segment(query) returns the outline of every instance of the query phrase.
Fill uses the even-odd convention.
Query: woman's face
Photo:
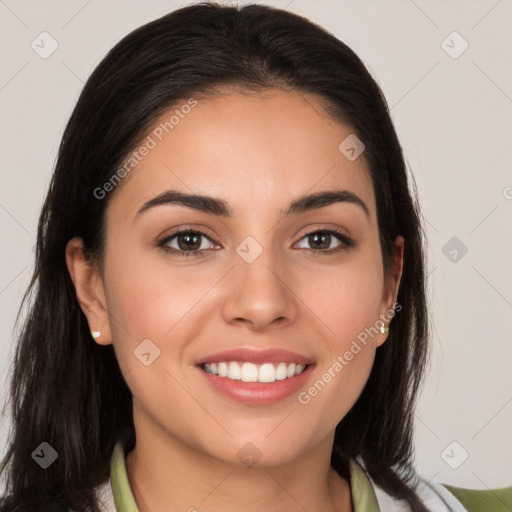
[[[314,96],[268,89],[263,93],[248,95],[231,92],[216,98],[177,105],[158,120],[138,154],[141,160],[114,191],[107,211],[106,248],[100,295],[108,315],[88,313],[91,328],[103,331],[98,343],[113,343],[121,369],[133,395],[135,424],[138,437],[142,431],[170,438],[196,451],[232,463],[243,464],[250,460],[264,464],[285,463],[327,441],[331,443],[334,429],[358,398],[369,376],[376,349],[387,337],[378,330],[383,322],[389,323],[401,273],[402,250],[396,250],[396,275],[385,281],[377,223],[375,197],[363,154],[355,158],[361,147],[354,144],[350,129],[328,118]],[[180,203],[172,201],[171,192],[211,198]],[[295,202],[306,196],[331,193],[322,200]],[[182,229],[193,233],[172,236]],[[345,192],[335,201],[332,193]]]

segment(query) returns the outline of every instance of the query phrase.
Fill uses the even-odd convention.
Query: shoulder
[[[421,479],[417,491],[426,508],[432,512],[510,512],[512,508],[512,487],[500,489],[476,490],[459,488],[436,482],[428,482]],[[403,503],[391,497],[375,484],[374,489],[382,512],[409,512],[409,508]]]
[[[512,486],[500,489],[478,490],[464,489],[436,482],[428,481],[420,477],[416,489],[417,494],[427,509],[432,512],[512,512]],[[410,507],[405,501],[399,500],[390,495],[375,483],[366,471],[361,461],[357,460],[351,460],[351,469],[352,493],[365,495],[374,494],[373,510],[383,512],[410,512]]]
[[[430,512],[466,512],[467,510],[460,501],[441,484],[437,483],[428,482],[421,480],[417,488],[417,493],[423,503]],[[374,483],[374,488],[381,512],[410,512],[410,508],[406,503],[391,496]]]
[[[504,488],[499,488],[483,490],[477,490],[461,488],[444,484],[444,487],[460,501],[465,506],[467,511],[472,512],[508,512],[512,510],[512,486]]]

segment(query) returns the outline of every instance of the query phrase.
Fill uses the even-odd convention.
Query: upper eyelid
[[[207,233],[203,229],[195,228],[183,228],[161,238],[159,243],[163,243],[168,241],[180,235],[189,233],[196,234],[196,233],[207,238],[214,243],[216,243],[213,236]]]
[[[218,245],[211,235],[199,228],[189,228],[185,227],[185,228],[180,229],[161,239],[160,244],[164,244],[168,242],[178,236],[182,234],[192,233],[196,233],[209,239],[213,243]],[[305,237],[318,232],[328,232],[334,236],[346,237],[347,239],[351,240],[350,234],[341,232],[343,228],[321,227],[313,227],[300,235],[299,241]],[[344,240],[339,240],[343,243],[344,243]]]

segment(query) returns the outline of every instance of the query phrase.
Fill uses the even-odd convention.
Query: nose
[[[271,250],[264,250],[260,256],[252,263],[248,263],[237,256],[235,267],[230,273],[226,299],[223,306],[223,314],[225,321],[231,324],[247,324],[253,331],[260,331],[266,329],[273,324],[282,326],[295,321],[298,310],[298,298],[289,282],[289,273],[284,271],[284,264],[278,266]]]

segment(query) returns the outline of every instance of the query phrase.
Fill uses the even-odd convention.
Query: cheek
[[[110,318],[110,324],[116,356],[127,384],[135,399],[153,419],[155,423],[164,424],[166,416],[161,411],[168,411],[171,402],[174,410],[186,411],[191,406],[190,399],[180,384],[187,342],[201,332],[202,325],[200,321],[195,321],[199,312],[203,310],[208,301],[200,302],[205,294],[218,280],[216,276],[202,275],[196,271],[166,264],[165,258],[157,262],[146,255],[133,253],[123,257],[121,251],[112,251],[109,266],[107,262],[107,300]],[[179,415],[171,420],[175,428],[187,430],[187,415]]]
[[[351,409],[359,397],[371,373],[375,355],[375,347],[370,342],[366,344],[356,340],[338,345],[340,350],[334,351],[334,355],[326,362],[318,366],[309,386],[300,392],[297,397],[299,403],[303,408],[303,416],[305,424],[316,425],[316,430],[320,431],[320,435],[335,428]]]
[[[346,350],[352,340],[373,327],[379,319],[383,289],[383,273],[374,260],[367,263],[363,260],[354,260],[350,262],[315,274],[314,279],[304,279],[302,296],[307,297],[307,303],[312,305],[312,309],[328,328],[331,351],[335,349],[337,353]]]
[[[124,256],[121,250],[113,250],[106,268],[107,282],[107,300],[110,317],[110,324],[116,356],[125,379],[135,399],[156,417],[168,408],[171,400],[176,410],[186,410],[190,405],[190,399],[180,384],[190,362],[190,347],[194,348],[193,340],[200,339],[208,325],[208,321],[219,311],[219,303],[210,299],[209,290],[214,289],[222,274],[208,266],[170,262],[165,256],[149,258],[147,252],[132,252]]]
[[[208,290],[217,280],[215,276],[201,278],[201,273],[194,269],[166,264],[165,258],[148,258],[147,254],[139,253],[123,257],[112,254],[109,272],[108,287],[109,310],[114,318],[113,328],[119,335],[119,340],[129,338],[139,342],[146,338],[154,339],[156,343],[163,343],[164,339],[168,340],[179,324],[186,316],[194,314],[194,308]]]
[[[314,306],[314,312],[326,327],[324,356],[316,369],[312,385],[305,389],[298,397],[299,402],[309,411],[311,420],[317,415],[324,418],[325,422],[333,428],[348,412],[356,401],[363,389],[371,372],[376,350],[376,342],[380,334],[379,318],[382,295],[382,283],[383,275],[378,265],[368,264],[361,260],[357,262],[349,263],[316,277],[315,285],[305,284],[303,293]]]

